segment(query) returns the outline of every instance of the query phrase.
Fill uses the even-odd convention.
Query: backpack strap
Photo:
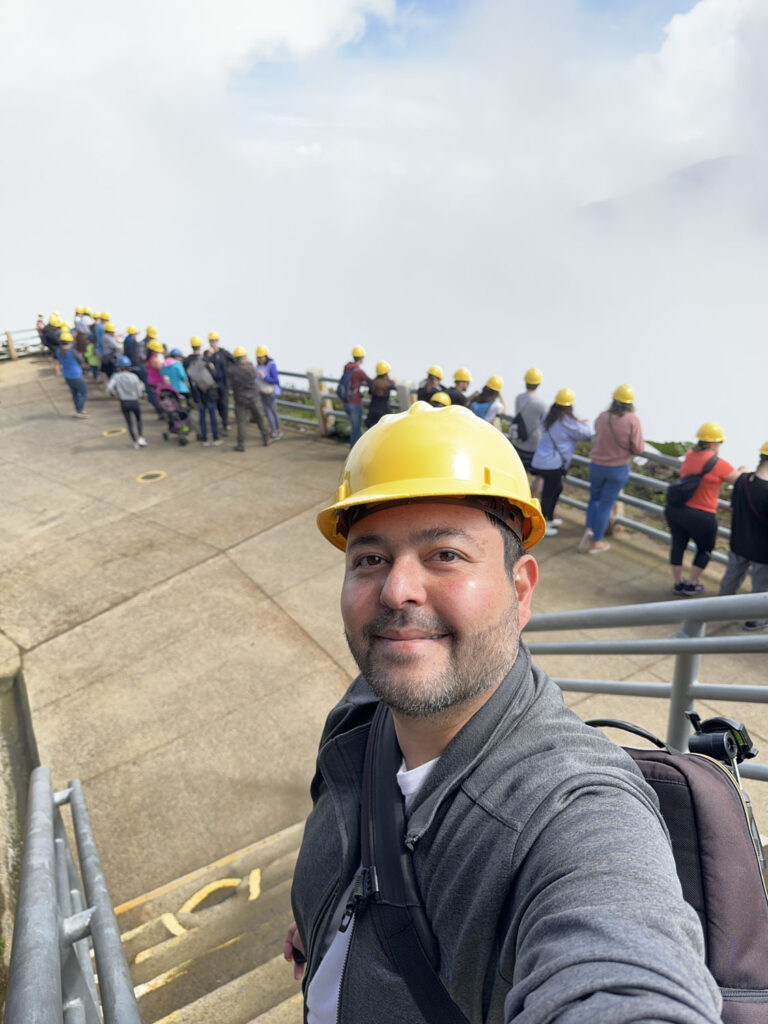
[[[421,899],[410,852],[405,845],[405,819],[403,799],[396,778],[402,759],[390,710],[380,702],[374,715],[366,748],[361,809],[361,843],[363,867],[369,869],[378,887],[368,905],[378,937],[391,962],[405,982],[425,1021],[434,1024],[468,1024],[467,1018],[453,1001],[438,974],[439,950]]]

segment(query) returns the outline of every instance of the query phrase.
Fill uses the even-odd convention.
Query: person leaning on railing
[[[740,475],[734,485],[731,501],[732,513],[729,560],[719,591],[719,596],[736,594],[748,571],[751,575],[752,593],[768,592],[768,440],[760,448],[759,465],[754,473]],[[768,625],[768,619],[753,620],[743,622],[743,628],[748,631],[758,630]]]
[[[724,459],[719,458],[720,447],[724,440],[723,430],[719,423],[708,420],[697,431],[697,444],[685,454],[679,475],[700,474],[714,455],[717,459],[712,467],[703,477],[691,498],[680,506],[666,506],[665,514],[672,538],[670,557],[674,582],[673,593],[688,597],[703,592],[705,588],[698,580],[708,563],[717,538],[716,510],[720,489],[724,483],[734,483],[746,469],[745,465],[736,469]],[[683,579],[682,561],[687,545],[691,538],[697,547],[688,581]]]
[[[623,384],[614,390],[610,407],[599,415],[594,424],[595,435],[591,450],[589,471],[590,495],[587,511],[585,532],[579,544],[579,552],[597,554],[609,550],[610,544],[602,539],[608,527],[612,508],[629,477],[632,457],[643,453],[644,443],[640,421],[634,411],[635,392],[631,385]]]

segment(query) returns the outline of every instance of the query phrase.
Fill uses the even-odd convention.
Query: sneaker
[[[276,440],[282,438],[282,432],[280,431],[273,431],[271,434],[272,439]]]
[[[557,528],[563,525],[563,520],[560,518],[552,518],[554,519],[548,520],[548,524],[556,528]]]
[[[597,546],[590,547],[587,552],[591,555],[599,554],[604,552],[610,550],[610,544],[607,542],[598,542]]]
[[[683,585],[683,591],[684,596],[693,596],[696,594],[704,592],[705,588],[702,584],[698,583],[685,582]]]
[[[743,623],[742,629],[746,631],[756,631],[765,628],[768,624],[768,618],[763,620],[748,620]]]
[[[224,444],[223,440],[219,439],[212,441],[213,446],[221,446]]]
[[[85,411],[75,412],[75,417],[78,418],[87,418],[88,414]]]
[[[142,447],[147,446],[147,441],[142,437],[141,436],[138,440],[138,444]]]
[[[133,449],[138,450],[140,446],[138,441],[132,444]]]
[[[545,536],[556,536],[559,532],[557,528],[552,526],[550,520],[546,524]]]
[[[212,443],[211,441],[204,440],[203,442],[202,440],[202,445],[206,447],[210,447]]]
[[[594,534],[591,528],[587,528],[579,542],[578,547],[579,553],[585,553],[589,551],[594,538]]]
[[[674,584],[672,589],[674,594],[682,595],[685,593],[685,589],[686,585],[685,582],[682,582]]]

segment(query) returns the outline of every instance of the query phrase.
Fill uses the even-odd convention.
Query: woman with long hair
[[[599,415],[594,425],[595,435],[590,455],[589,479],[590,483],[590,495],[586,518],[586,528],[578,547],[581,553],[598,554],[609,550],[610,544],[602,540],[609,524],[611,512],[619,494],[629,477],[632,457],[643,453],[644,443],[640,421],[634,411],[635,392],[631,385],[623,384],[614,390],[610,407]]]
[[[563,481],[579,441],[591,439],[592,430],[587,421],[577,419],[573,412],[574,394],[570,388],[560,388],[543,422],[541,439],[533,456],[531,466],[532,472],[543,479],[541,502],[542,512],[547,522],[547,536],[556,535],[563,520],[554,517],[555,506],[563,488]]]
[[[376,366],[376,375],[369,385],[370,403],[364,425],[369,428],[375,425],[384,416],[392,412],[389,403],[390,393],[396,386],[396,382],[388,376],[392,366],[387,362],[381,359]]]
[[[505,404],[501,393],[503,386],[503,379],[498,375],[492,375],[487,381],[482,390],[470,398],[469,407],[476,415],[485,420],[492,423],[496,417],[505,411]]]

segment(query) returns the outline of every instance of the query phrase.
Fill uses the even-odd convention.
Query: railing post
[[[10,329],[5,331],[9,356],[12,361],[16,361],[18,359],[18,355]]]
[[[396,390],[400,411],[403,412],[407,411],[411,403],[411,394],[413,387],[413,382],[409,380],[404,380],[398,384]]]
[[[320,378],[324,375],[322,369],[313,369],[307,371],[307,375],[310,393],[318,422],[321,436],[326,437],[328,434],[328,428],[326,422],[325,413],[328,403],[327,395],[323,396],[323,384]]]
[[[693,701],[689,695],[691,686],[697,682],[701,659],[701,654],[680,653],[676,655],[671,691],[666,740],[668,745],[682,751],[688,750],[688,737],[690,733],[690,725],[684,713],[693,709]],[[676,637],[703,637],[705,633],[705,623],[685,620]]]

